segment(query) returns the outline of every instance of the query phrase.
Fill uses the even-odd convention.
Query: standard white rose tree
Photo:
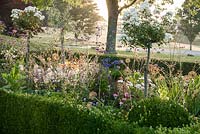
[[[42,27],[42,21],[44,20],[45,16],[41,15],[43,14],[35,7],[29,6],[23,10],[17,9],[13,9],[11,13],[12,13],[11,16],[13,23],[17,30],[22,32],[25,33],[26,33],[27,43],[26,60],[26,65],[27,71],[29,68],[29,64],[30,46],[30,38],[37,34],[39,32],[43,31],[41,27]]]
[[[122,43],[123,43],[130,46],[131,47],[139,46],[144,48],[147,49],[147,58],[144,71],[144,84],[145,86],[144,93],[147,98],[148,92],[148,68],[150,56],[150,50],[153,44],[155,43],[159,45],[168,42],[172,39],[173,39],[172,35],[170,33],[166,33],[168,25],[171,25],[172,21],[170,20],[173,16],[174,15],[168,12],[164,13],[162,9],[163,8],[159,8],[145,0],[144,2],[139,5],[132,7],[124,13],[123,20],[123,30],[124,34],[121,38]]]

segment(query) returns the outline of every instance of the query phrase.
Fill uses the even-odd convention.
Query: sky
[[[107,11],[106,0],[95,0],[97,1],[97,5],[99,9],[100,15],[104,17],[105,20],[109,19],[108,18]],[[169,9],[167,10],[175,11],[175,9],[181,7],[181,6],[184,1],[185,0],[174,0],[174,4],[169,6]]]

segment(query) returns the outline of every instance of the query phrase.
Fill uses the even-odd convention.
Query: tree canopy
[[[200,30],[200,11],[198,5],[199,7],[200,5],[200,1],[196,0],[197,1],[186,0],[182,6],[183,9],[178,12],[180,13],[178,13],[180,17],[180,27],[179,27],[183,32],[184,34],[188,39],[190,43],[190,50],[192,50],[192,44],[198,34],[199,34]],[[199,1],[199,5],[198,4]]]
[[[25,1],[27,3],[31,3],[39,8],[46,8],[50,6],[52,6],[53,3],[57,1],[58,0],[22,0]],[[75,5],[79,5],[82,0],[62,0],[63,2],[67,2],[68,4]]]
[[[83,0],[81,4],[82,5],[77,6],[73,6],[71,10],[69,11],[70,13],[71,19],[73,22],[73,31],[75,35],[75,36],[77,39],[79,35],[82,34],[86,36],[95,33],[96,29],[97,22],[101,20],[101,16],[98,15],[97,11],[97,7],[96,3],[93,2],[93,0]]]

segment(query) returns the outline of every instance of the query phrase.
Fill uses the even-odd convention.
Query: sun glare
[[[99,10],[99,14],[102,16],[104,16],[102,17],[106,20],[108,20],[108,13],[106,4],[106,0],[97,0],[97,5]]]
[[[106,4],[106,0],[96,0],[99,11],[99,14],[106,20],[108,20],[108,12]],[[175,11],[175,8],[177,8],[181,7],[182,3],[186,0],[174,0],[174,4],[168,7],[168,10]]]

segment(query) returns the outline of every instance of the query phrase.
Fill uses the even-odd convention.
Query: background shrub
[[[184,108],[172,101],[164,100],[162,100],[158,98],[149,98],[141,101],[134,107],[132,109],[129,113],[128,118],[130,121],[131,122],[138,122],[139,125],[142,126],[150,127],[151,126],[154,128],[161,125],[164,127],[172,127],[170,128],[178,127],[182,127],[185,123],[185,125],[190,123],[189,118],[189,114]]]

